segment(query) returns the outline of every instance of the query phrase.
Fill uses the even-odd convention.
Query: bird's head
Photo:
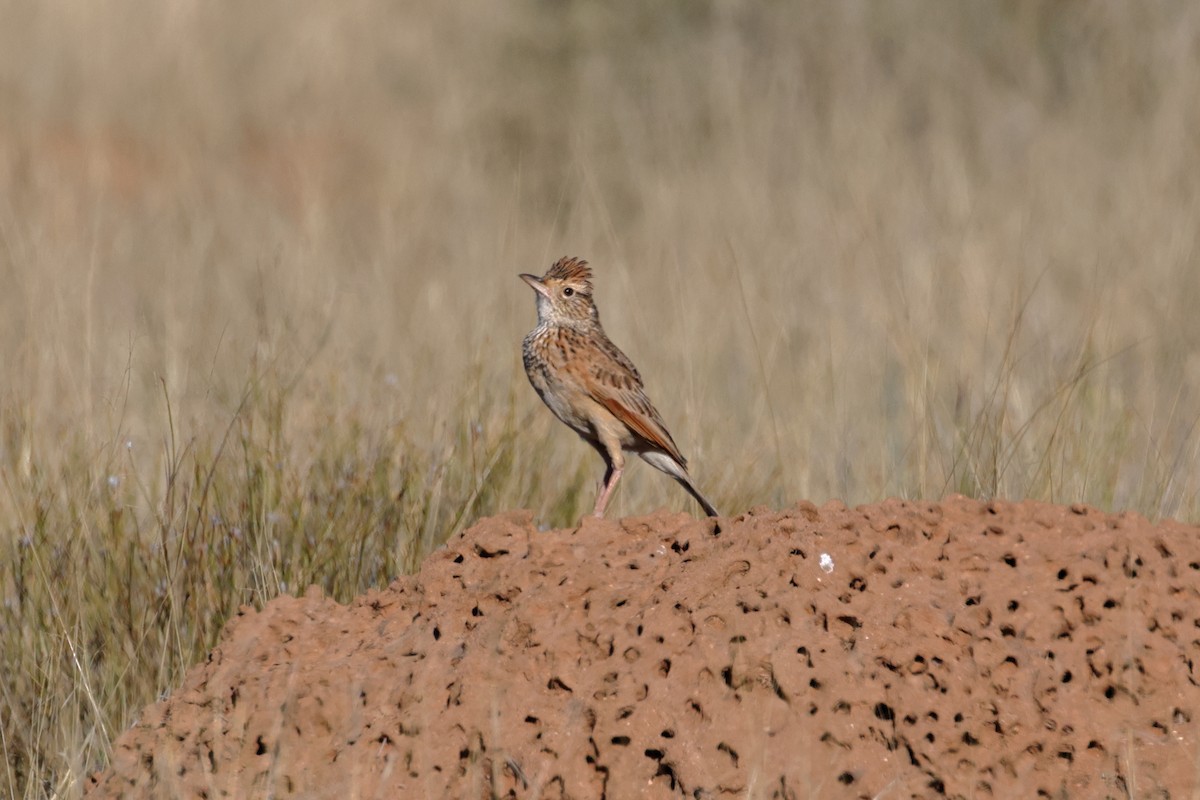
[[[518,276],[535,290],[539,323],[574,325],[583,325],[598,321],[598,313],[592,298],[593,287],[591,281],[592,273],[586,261],[571,257],[564,257],[558,261],[540,278],[530,274],[522,274]]]

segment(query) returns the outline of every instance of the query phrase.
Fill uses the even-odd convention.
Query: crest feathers
[[[592,273],[587,261],[573,257],[563,257],[552,266],[543,277],[543,279],[555,278],[561,280],[574,280],[584,282],[590,291],[592,287],[591,282]]]

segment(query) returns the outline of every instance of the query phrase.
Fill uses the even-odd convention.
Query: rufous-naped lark
[[[624,468],[624,452],[634,453],[653,466],[671,476],[691,494],[709,516],[720,516],[714,506],[698,491],[686,468],[686,461],[645,392],[641,376],[632,362],[604,333],[593,298],[592,273],[585,260],[563,257],[540,278],[530,274],[519,275],[536,293],[538,326],[523,339],[523,361],[530,383],[553,413],[597,450],[607,465],[603,485],[595,504],[594,514],[601,517]]]

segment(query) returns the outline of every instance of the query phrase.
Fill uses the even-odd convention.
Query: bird
[[[687,469],[687,463],[645,391],[641,375],[630,359],[611,341],[603,329],[593,295],[592,272],[586,260],[567,256],[555,262],[541,278],[524,272],[518,276],[535,291],[538,324],[523,340],[523,363],[530,383],[551,412],[597,451],[607,466],[593,514],[601,518],[625,467],[625,452],[635,453],[645,461],[673,478],[697,501],[709,517],[720,517],[719,512],[697,488]]]

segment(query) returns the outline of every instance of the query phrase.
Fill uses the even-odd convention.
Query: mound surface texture
[[[342,606],[312,590],[302,598],[283,597],[231,620],[213,652],[169,699],[149,707],[115,745],[111,767],[92,779],[91,797],[519,798],[910,798],[914,797],[1193,798],[1200,781],[1200,528],[1038,503],[984,503],[956,497],[939,504],[892,501],[861,507],[800,505],[782,513],[757,510],[719,524],[667,513],[614,521],[588,519],[576,530],[539,531],[526,511],[483,520],[427,559],[420,572]]]

